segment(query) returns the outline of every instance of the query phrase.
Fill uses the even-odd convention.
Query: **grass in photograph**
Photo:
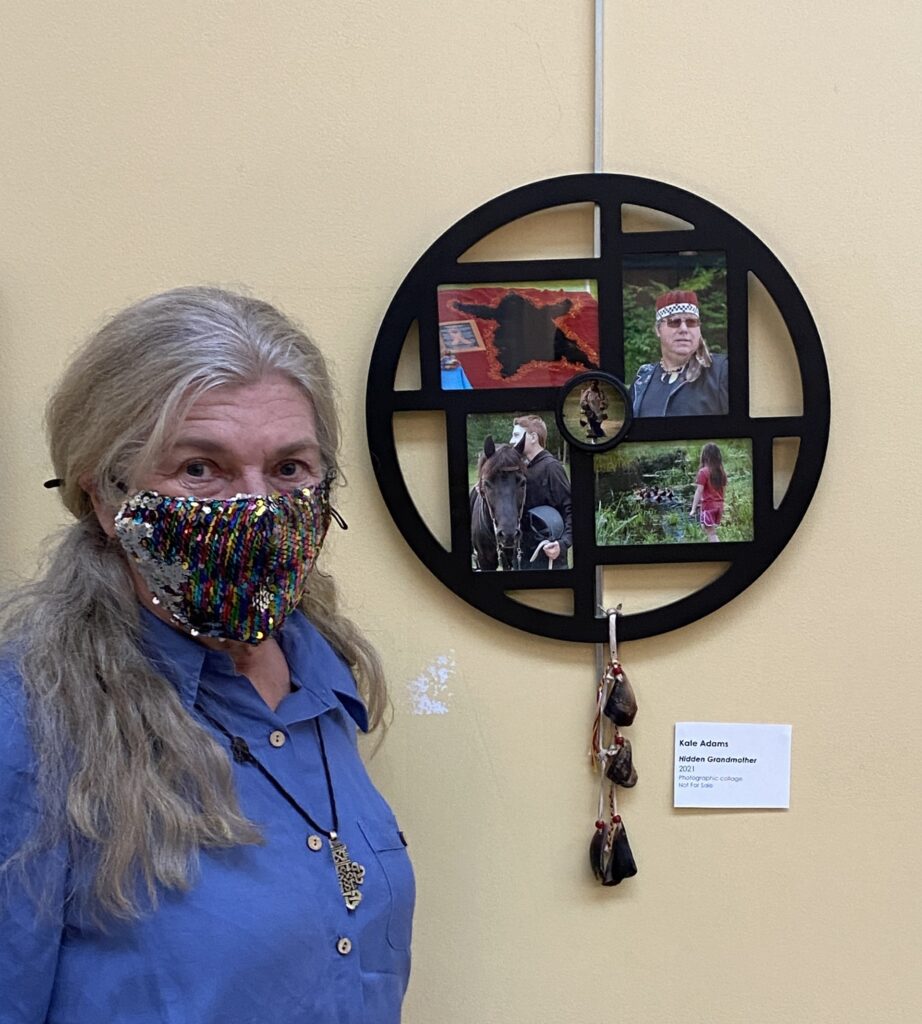
[[[638,545],[707,542],[707,537],[696,516],[689,515],[694,496],[701,449],[706,440],[690,442],[649,442],[623,444],[611,452],[595,456],[596,494],[596,542],[600,545]],[[722,522],[717,531],[720,542],[749,541],[753,540],[752,443],[747,439],[718,440],[728,481],[724,497],[725,502]]]

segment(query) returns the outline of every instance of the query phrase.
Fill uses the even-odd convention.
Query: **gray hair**
[[[271,374],[283,374],[302,388],[313,404],[324,467],[336,469],[339,429],[329,374],[319,348],[290,320],[268,303],[214,288],[181,288],[141,300],[107,322],[72,360],[49,403],[46,420],[52,457],[64,504],[76,518],[48,554],[42,575],[4,598],[0,607],[0,639],[22,675],[42,813],[36,832],[0,868],[3,873],[27,867],[34,855],[65,842],[78,866],[71,877],[92,879],[85,892],[75,892],[97,917],[135,918],[140,912],[142,895],[155,906],[158,888],[188,889],[200,849],[261,842],[259,830],[240,813],[227,754],[184,710],[172,685],[153,668],[141,649],[139,606],[120,546],[107,538],[95,515],[88,491],[114,507],[159,453],[193,401],[212,387],[253,384]],[[350,621],[338,613],[334,581],[315,567],[301,609],[354,669],[373,724],[379,724],[386,699],[382,668],[376,652]]]
[[[117,506],[125,499],[117,484],[131,485],[131,477],[143,473],[162,450],[170,430],[203,392],[220,386],[252,384],[271,374],[283,374],[300,386],[313,403],[321,451],[328,468],[335,468],[340,432],[329,373],[319,349],[298,327],[268,303],[213,288],[183,288],[150,297],[128,307],[103,326],[72,362],[47,408],[47,422],[55,476],[63,480],[62,497],[67,508],[79,519],[91,510],[88,483],[107,504]]]

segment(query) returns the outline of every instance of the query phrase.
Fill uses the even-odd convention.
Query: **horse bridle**
[[[492,508],[482,487],[482,481],[479,477],[476,486],[476,492],[480,497],[483,505],[489,514],[494,533],[494,540],[496,545],[498,559],[500,551],[508,550],[508,546],[500,543],[496,521]],[[517,517],[517,528],[514,541],[514,568],[521,569],[522,548],[521,550],[522,528],[521,524],[525,506],[525,493],[524,490]]]

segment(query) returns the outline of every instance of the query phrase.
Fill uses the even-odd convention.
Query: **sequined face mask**
[[[257,644],[277,631],[302,597],[310,570],[322,544],[331,518],[329,475],[322,483],[285,494],[239,495],[230,499],[205,500],[200,498],[163,496],[154,491],[142,491],[125,501],[114,518],[116,535],[158,603],[192,634]]]

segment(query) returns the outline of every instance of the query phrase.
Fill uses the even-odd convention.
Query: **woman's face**
[[[272,375],[253,385],[219,387],[205,393],[193,403],[151,471],[133,481],[134,491],[157,491],[160,495],[209,499],[232,498],[239,494],[269,495],[318,484],[325,475],[316,429],[316,420],[312,402],[296,384],[281,375]],[[147,584],[129,558],[127,567],[142,604],[165,621],[172,622],[168,613],[155,601]],[[108,537],[115,537],[115,509],[106,507],[94,493],[92,499],[97,518]],[[201,642],[211,645],[224,641],[205,639]]]
[[[152,470],[137,482],[137,490],[154,490],[164,495],[212,498],[231,498],[238,494],[267,494],[283,492],[319,483],[324,474],[313,406],[302,390],[286,376],[272,375],[253,385],[219,387],[207,392],[194,402]]]

